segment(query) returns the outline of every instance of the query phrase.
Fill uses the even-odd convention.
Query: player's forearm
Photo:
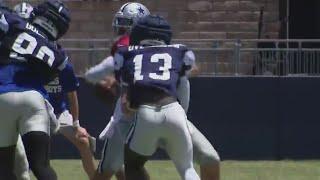
[[[99,64],[95,66],[90,68],[85,74],[85,79],[90,82],[94,84],[95,84],[102,80],[108,75],[109,75],[113,74],[114,70],[113,57],[111,56],[109,57],[108,57]]]
[[[76,91],[71,91],[73,92],[69,92],[68,95],[69,109],[71,114],[73,118],[73,120],[74,122],[78,120],[79,120],[79,106],[78,102],[77,93]]]
[[[91,68],[85,73],[85,79],[91,83],[95,84],[102,80],[106,75],[105,71],[101,68],[93,68],[95,67]]]

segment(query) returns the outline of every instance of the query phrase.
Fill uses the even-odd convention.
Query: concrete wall
[[[258,24],[261,5],[265,7],[264,18],[263,35],[268,35],[272,38],[277,38],[279,30],[279,0],[181,0],[144,0],[138,1],[144,4],[154,13],[166,17],[171,24],[174,31],[174,38],[183,39],[250,39],[258,37]],[[111,26],[114,14],[126,1],[120,0],[116,1],[112,0],[89,0],[85,1],[77,0],[65,1],[68,6],[71,10],[72,20],[71,26],[69,31],[64,38],[113,38],[113,31]],[[77,74],[82,74],[89,67],[99,62],[107,55],[109,55],[109,50],[89,51],[68,51]],[[195,51],[198,60],[200,69],[204,74],[211,74],[214,70],[214,65],[213,60],[214,52],[209,50],[203,51]],[[217,71],[223,74],[229,74],[232,69],[232,54],[227,52],[217,59]],[[62,45],[68,48],[85,48],[110,47],[111,43],[106,42],[98,43],[90,43],[76,41],[74,42],[63,42]],[[204,48],[213,47],[213,42],[200,42],[188,43],[190,47]],[[242,74],[250,74],[250,69],[246,68],[252,65],[249,57],[244,67],[241,71]],[[14,0],[7,2],[11,5],[21,1]],[[234,45],[234,43],[225,43],[224,47],[229,47]],[[256,47],[255,43],[251,43],[250,47]],[[39,1],[35,0],[30,2],[35,4]],[[179,43],[186,43],[180,40]]]
[[[260,0],[160,0],[144,0],[138,1],[146,5],[152,12],[167,17],[174,29],[176,38],[217,38],[221,39],[230,38],[257,38],[258,23],[259,17],[259,11],[261,6],[265,6],[265,32],[273,37],[277,37],[279,24],[278,18],[279,14],[278,0],[268,0],[264,1]],[[79,38],[104,38],[112,36],[111,22],[114,14],[126,1],[120,0],[116,1],[108,0],[91,0],[85,1],[77,0],[75,1],[65,1],[69,8],[71,9],[73,21],[69,32],[66,37]],[[6,1],[11,5],[21,1]],[[34,4],[38,1],[30,1]]]

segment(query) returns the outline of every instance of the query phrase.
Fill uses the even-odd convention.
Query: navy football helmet
[[[156,15],[149,15],[144,18],[140,19],[133,27],[131,31],[130,38],[130,45],[140,45],[141,42],[144,41],[148,40],[153,41],[160,41],[165,43],[166,44],[170,44],[172,36],[171,26],[169,24],[163,17]]]
[[[6,4],[6,3],[1,0],[0,1],[0,13],[4,13],[9,12],[11,13],[12,11],[13,10],[9,8]]]
[[[69,9],[59,0],[48,0],[44,2],[35,7],[33,11],[34,16],[32,19],[32,23],[36,25],[46,31],[49,39],[52,40],[57,40],[66,33],[69,28],[69,26],[71,19]]]

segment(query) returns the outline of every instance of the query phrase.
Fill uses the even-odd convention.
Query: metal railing
[[[298,75],[301,76],[316,76],[320,75],[320,40],[316,39],[311,40],[301,39],[292,39],[288,40],[278,39],[252,39],[248,40],[232,39],[174,39],[172,43],[180,43],[185,44],[196,53],[197,61],[200,70],[198,76],[243,76],[247,75],[280,76]],[[61,42],[71,56],[77,73],[81,75],[87,68],[98,63],[110,53],[111,39],[63,39]]]

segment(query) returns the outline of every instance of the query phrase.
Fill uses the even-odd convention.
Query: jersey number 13
[[[161,80],[165,81],[170,79],[170,70],[172,67],[172,57],[167,53],[164,53],[160,54],[155,54],[151,56],[150,61],[152,63],[159,65],[159,61],[162,60],[164,61],[163,66],[160,65],[158,69],[161,73],[157,74],[158,73],[150,73],[149,72],[148,77],[155,80]],[[134,75],[134,79],[137,81],[142,80],[144,79],[144,75],[142,75],[142,68],[143,62],[142,64],[143,59],[143,55],[141,53],[140,55],[136,55],[133,61],[134,63],[135,68]]]

